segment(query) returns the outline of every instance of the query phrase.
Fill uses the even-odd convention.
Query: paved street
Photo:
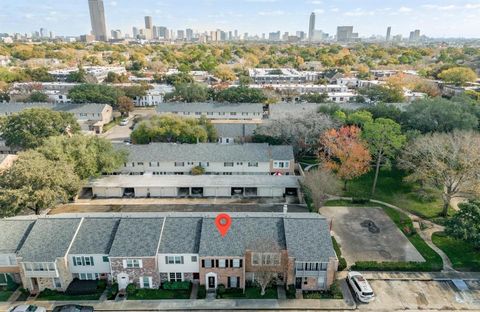
[[[125,126],[117,125],[112,128],[100,136],[111,141],[118,141],[122,142],[125,140],[130,138],[130,135],[132,131],[130,128],[132,126],[133,122],[133,117],[129,122],[128,126]]]

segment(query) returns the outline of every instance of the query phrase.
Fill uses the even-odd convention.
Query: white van
[[[368,303],[374,300],[375,296],[372,289],[369,284],[367,280],[358,272],[349,272],[347,276],[347,280],[350,285],[355,293],[355,297],[362,303]]]

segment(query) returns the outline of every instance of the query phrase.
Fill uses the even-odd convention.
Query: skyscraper
[[[193,39],[193,30],[191,29],[186,29],[186,40],[188,41],[192,41]]]
[[[391,37],[391,27],[390,25],[387,29],[386,41],[388,41],[386,42],[390,41]]]
[[[148,29],[152,29],[153,27],[153,23],[152,16],[145,16],[145,28]]]
[[[89,0],[89,6],[91,22],[92,30],[94,36],[96,40],[101,41],[108,41],[107,31],[104,8],[103,0]]]
[[[351,41],[354,36],[353,35],[353,26],[338,26],[337,29],[337,42],[347,42]]]
[[[309,40],[313,42],[315,30],[315,14],[313,11],[310,16],[309,25]]]
[[[133,27],[132,30],[132,34],[134,39],[138,39],[137,38],[139,35],[139,29],[137,27]]]

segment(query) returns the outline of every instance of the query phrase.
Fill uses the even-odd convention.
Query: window
[[[102,260],[103,258],[103,262],[109,262],[109,257],[107,256],[103,256]]]
[[[169,273],[169,281],[177,282],[181,282],[182,280],[182,273],[178,272],[174,273]]]
[[[140,287],[143,288],[150,288],[152,287],[151,282],[152,282],[152,278],[150,277],[140,277]]]
[[[168,264],[183,264],[184,262],[184,257],[182,256],[166,256],[165,259],[166,257],[165,263]]]
[[[280,254],[276,253],[252,253],[252,265],[276,266],[280,265]]]
[[[142,166],[145,164],[142,162],[138,162],[137,164],[138,166]]]
[[[99,279],[99,274],[97,273],[80,273],[79,275],[79,279],[82,280],[95,280]]]
[[[224,167],[233,167],[234,165],[234,163],[232,162],[224,162]]]
[[[197,262],[197,256],[191,256],[191,262]]]
[[[175,167],[184,167],[184,162],[175,162]]]
[[[277,169],[288,168],[290,167],[290,162],[288,161],[274,161],[273,168]]]
[[[211,268],[213,267],[212,263],[213,265],[213,260],[211,259],[207,259],[203,260],[203,265],[204,263],[203,267],[207,268]]]
[[[241,266],[241,259],[233,259],[232,267],[235,268],[240,268]]]
[[[219,263],[218,267],[221,268],[225,268],[226,266],[226,260],[224,259],[219,259]]]
[[[94,262],[93,257],[89,256],[77,256],[73,257],[73,262],[74,266],[94,266]]]
[[[239,166],[242,166],[243,164],[243,162],[237,162],[238,167]]]
[[[195,115],[199,116],[200,115],[203,113],[199,112],[195,112]]]
[[[228,277],[228,278],[227,282],[229,286],[227,287],[232,288],[238,288],[239,286],[239,282],[240,278],[238,277]]]
[[[128,260],[124,260],[124,268],[141,268],[142,266],[142,261],[138,259],[126,259]]]
[[[55,288],[61,288],[61,282],[59,278],[53,278],[53,283]]]
[[[199,166],[200,166],[204,168],[209,167],[209,162],[199,162]]]
[[[236,116],[238,114],[236,112],[232,112],[230,113],[232,116]]]
[[[248,162],[248,167],[258,167],[258,162]]]

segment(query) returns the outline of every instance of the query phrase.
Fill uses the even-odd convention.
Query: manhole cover
[[[360,223],[362,227],[366,227],[372,233],[376,234],[380,232],[380,230],[373,221],[369,220],[366,220]]]

